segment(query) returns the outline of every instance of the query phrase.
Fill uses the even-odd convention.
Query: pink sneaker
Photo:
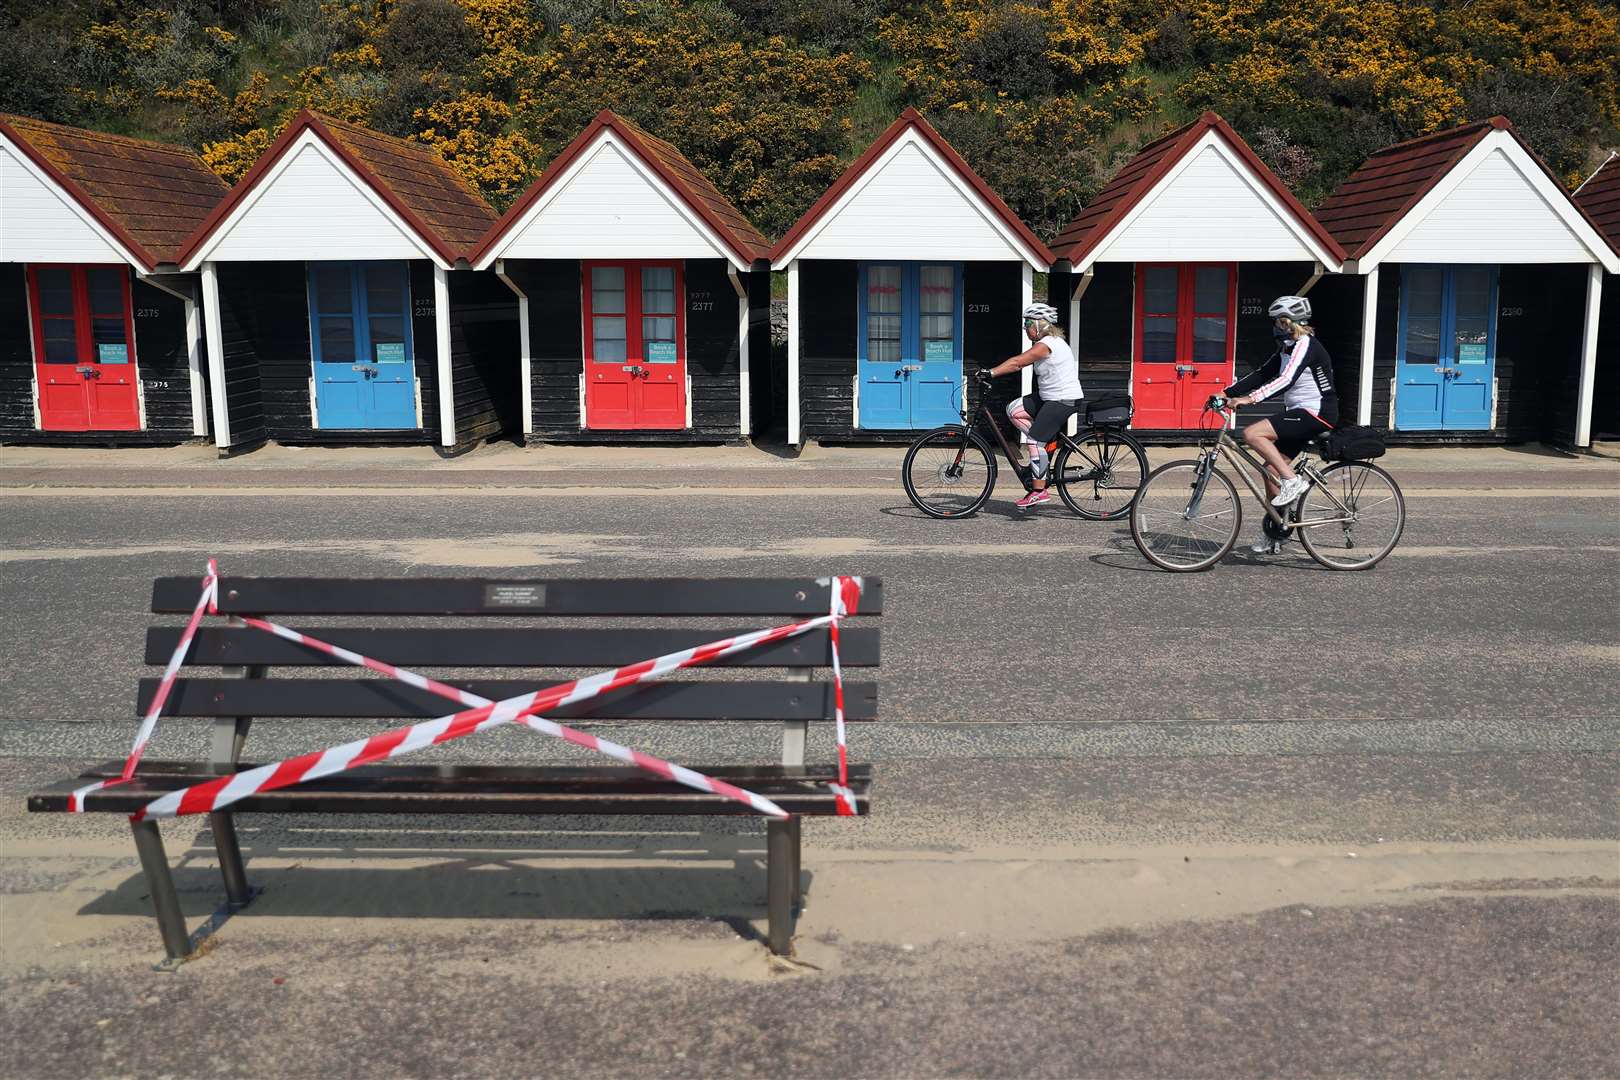
[[[1050,501],[1050,493],[1045,489],[1037,489],[1028,493],[1015,504],[1019,509],[1027,509]]]

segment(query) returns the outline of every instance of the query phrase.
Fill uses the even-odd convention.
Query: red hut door
[[[29,266],[28,279],[41,427],[44,431],[132,431],[141,429],[128,270],[124,266]]]
[[[1135,407],[1134,426],[1144,429],[1190,429],[1198,426],[1204,401],[1232,382],[1235,343],[1236,265],[1223,264],[1142,264],[1137,268],[1135,344],[1132,387]]]
[[[679,430],[687,427],[684,286],[680,264],[642,262],[588,263],[584,263],[584,326],[586,386],[586,427],[592,429],[633,430]]]

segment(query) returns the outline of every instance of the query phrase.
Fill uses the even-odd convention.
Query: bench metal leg
[[[802,906],[801,854],[802,848],[802,818],[795,816],[788,822],[791,838],[791,903],[796,915]]]
[[[768,947],[773,954],[786,956],[790,953],[794,922],[792,903],[793,840],[790,822],[772,820],[767,822]]]
[[[190,943],[178,898],[158,828],[154,821],[145,820],[131,823],[135,842],[145,880],[152,898],[166,952],[170,959],[180,959],[190,954]]]
[[[252,899],[252,892],[248,884],[232,815],[228,812],[209,812],[209,820],[229,902],[234,909],[244,906]]]

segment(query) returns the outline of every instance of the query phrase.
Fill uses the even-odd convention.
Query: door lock
[[[1177,364],[1175,370],[1178,375],[1196,375],[1198,369],[1194,366]]]
[[[924,370],[922,364],[916,364],[914,365],[902,365],[900,370],[907,373]]]

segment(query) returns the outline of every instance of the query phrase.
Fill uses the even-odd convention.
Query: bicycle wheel
[[[1148,471],[1146,455],[1140,444],[1122,431],[1107,429],[1090,429],[1080,435],[1073,450],[1065,443],[1054,462],[1057,491],[1061,499],[1075,513],[1092,520],[1117,520],[1127,515]]]
[[[974,433],[960,426],[945,426],[926,433],[913,442],[905,456],[902,468],[902,480],[907,496],[918,509],[935,518],[958,518],[976,513],[988,500],[994,487],[996,467],[988,446]]]
[[[1203,464],[1193,459],[1169,463],[1153,471],[1142,485],[1131,508],[1130,521],[1132,537],[1144,557],[1160,568],[1178,573],[1207,569],[1226,555],[1233,547],[1241,529],[1242,510],[1237,491],[1231,481],[1211,464],[1199,495],[1198,483]]]
[[[1334,463],[1321,471],[1322,482],[1313,486],[1295,503],[1296,534],[1312,558],[1326,568],[1337,570],[1363,570],[1378,564],[1396,546],[1404,529],[1405,513],[1403,496],[1393,478],[1381,468],[1366,462],[1351,461]]]

